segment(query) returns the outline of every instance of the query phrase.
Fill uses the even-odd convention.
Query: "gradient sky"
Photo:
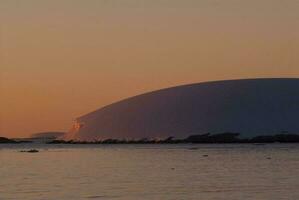
[[[32,133],[46,131],[67,131],[75,118],[108,104],[130,96],[161,88],[177,85],[211,80],[265,77],[299,77],[299,0],[253,0],[247,1],[233,0],[71,0],[0,0],[0,136],[16,137],[27,136]]]

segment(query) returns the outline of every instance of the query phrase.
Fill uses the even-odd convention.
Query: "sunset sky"
[[[1,0],[0,5],[0,136],[15,137],[27,136],[33,133],[45,131],[68,131],[75,118],[108,104],[133,95],[171,86],[213,80],[264,77],[299,77],[299,0],[293,0],[171,0]]]

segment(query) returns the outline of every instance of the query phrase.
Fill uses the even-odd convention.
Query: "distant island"
[[[36,139],[55,139],[60,137],[64,135],[66,133],[64,132],[39,132],[41,133],[36,133],[31,135],[31,138]]]
[[[4,137],[0,137],[0,144],[14,144],[27,143],[31,143],[31,141],[19,140],[7,139],[9,138]]]

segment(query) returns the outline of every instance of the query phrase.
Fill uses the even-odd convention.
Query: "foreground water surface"
[[[224,199],[237,200],[255,199],[253,200],[299,199],[299,144],[280,144],[258,145],[247,144],[215,145],[102,145],[58,145],[30,144],[6,145],[0,144],[0,200],[14,199],[27,200],[51,200],[102,199],[125,200],[220,200]],[[37,147],[41,151],[34,154],[22,153],[18,151]]]

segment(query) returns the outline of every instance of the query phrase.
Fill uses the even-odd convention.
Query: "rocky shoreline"
[[[226,133],[214,134],[206,133],[208,134],[196,135],[192,135],[184,139],[176,139],[172,137],[163,140],[151,139],[130,140],[108,139],[104,140],[88,141],[79,141],[71,140],[67,141],[61,140],[54,140],[50,142],[47,142],[47,144],[182,144],[186,143],[209,144],[214,144],[237,143],[299,143],[299,135],[295,134],[287,134],[267,135],[263,135],[254,137],[250,139],[245,139],[239,138],[240,134],[238,133]]]
[[[295,134],[286,134],[266,135],[262,135],[258,136],[248,139],[240,138],[240,134],[236,133],[226,132],[227,133],[213,134],[209,134],[211,133],[196,135],[192,135],[184,139],[176,139],[173,137],[169,137],[165,139],[146,139],[148,138],[132,140],[118,139],[109,139],[101,140],[89,141],[67,140],[69,141],[55,139],[50,141],[44,142],[46,144],[186,144],[190,143],[195,144],[221,144],[234,143],[238,144],[246,143],[250,144],[259,143],[299,143],[299,135]],[[30,143],[34,143],[34,141],[26,140],[19,140],[11,139],[3,137],[0,137],[0,144],[13,144]]]

